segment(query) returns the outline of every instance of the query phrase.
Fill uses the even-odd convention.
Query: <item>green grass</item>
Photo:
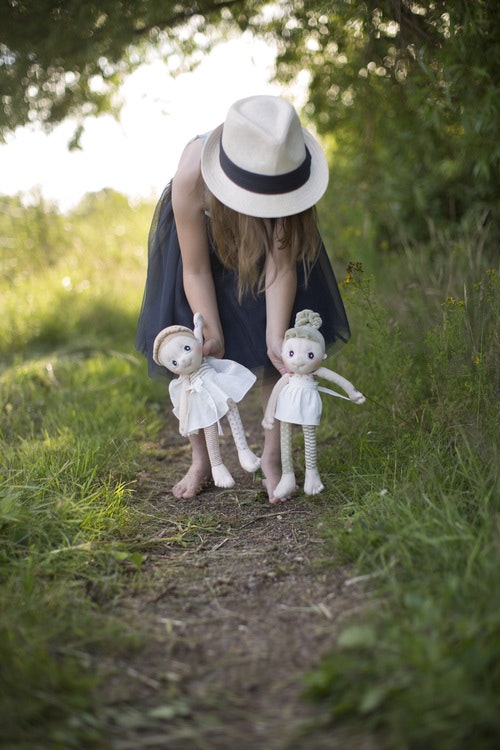
[[[146,378],[144,365],[133,352],[134,327],[143,283],[146,252],[143,244],[152,207],[140,206],[133,211],[122,197],[111,193],[88,198],[76,212],[64,217],[41,205],[25,209],[13,199],[6,199],[0,225],[2,239],[0,310],[4,324],[1,329],[0,409],[2,416],[0,431],[0,707],[2,718],[2,747],[100,747],[102,738],[93,687],[103,677],[96,668],[100,656],[126,652],[137,645],[138,636],[114,615],[113,603],[126,586],[135,585],[141,566],[142,555],[131,542],[140,521],[134,505],[134,484],[143,442],[157,427],[155,387]]]
[[[500,731],[500,607],[498,427],[500,284],[480,228],[465,237],[436,236],[428,248],[403,248],[400,255],[380,255],[375,263],[372,249],[352,260],[341,285],[353,331],[353,341],[327,364],[354,382],[368,397],[362,408],[325,396],[319,455],[320,472],[333,502],[323,521],[326,555],[334,565],[348,564],[368,592],[366,609],[344,624],[336,651],[305,678],[308,697],[326,703],[334,722],[354,722],[359,730],[379,732],[386,749],[488,750],[496,745]],[[138,506],[134,483],[146,446],[159,431],[158,407],[169,400],[164,387],[151,382],[132,346],[146,267],[145,243],[152,206],[130,207],[123,197],[110,192],[88,197],[76,211],[63,217],[40,202],[26,209],[17,199],[3,199],[0,217],[0,413],[0,710],[5,748],[106,748],[96,686],[104,676],[99,664],[141,646],[141,636],[115,615],[120,596],[141,583],[141,562],[148,545],[136,542],[138,533],[147,538],[151,519]],[[213,518],[189,518],[172,525],[171,536],[182,544]],[[346,206],[345,231],[340,238],[343,257],[351,241]]]
[[[435,748],[441,750],[497,748],[500,731],[500,607],[500,479],[498,454],[500,321],[500,278],[495,270],[471,268],[469,252],[462,246],[453,249],[462,255],[461,279],[448,277],[445,284],[461,286],[463,297],[444,296],[439,310],[412,302],[412,319],[406,319],[399,300],[389,297],[387,306],[382,308],[371,278],[365,280],[360,264],[348,276],[345,292],[358,336],[355,353],[345,351],[334,364],[337,368],[344,359],[352,377],[369,398],[363,414],[349,419],[349,435],[342,436],[346,414],[328,402],[330,431],[341,437],[339,454],[326,450],[320,460],[339,501],[326,524],[328,545],[336,562],[351,563],[369,592],[369,605],[360,622],[359,615],[346,624],[338,639],[339,650],[320,663],[307,679],[307,695],[328,705],[334,722],[347,721],[380,734],[383,748]],[[415,266],[425,270],[425,258],[415,249],[415,258],[392,259],[403,279],[411,277]],[[401,313],[397,326],[391,306]],[[429,283],[430,273],[422,276],[422,287]]]

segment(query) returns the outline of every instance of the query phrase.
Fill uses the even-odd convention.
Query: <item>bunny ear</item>
[[[322,326],[322,320],[319,314],[313,311],[307,309],[298,312],[296,316],[295,323],[295,327],[303,327],[305,326],[318,329]]]
[[[199,343],[203,344],[203,332],[204,322],[202,314],[198,312],[194,313],[193,321],[194,329],[193,334],[196,339]]]

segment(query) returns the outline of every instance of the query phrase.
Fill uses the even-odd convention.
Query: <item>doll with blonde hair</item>
[[[305,457],[305,469],[304,492],[311,495],[319,494],[324,488],[317,467],[316,429],[320,422],[322,407],[320,392],[329,393],[339,397],[339,394],[318,384],[318,378],[323,378],[341,387],[348,395],[348,400],[356,404],[363,404],[366,398],[347,380],[335,372],[320,365],[326,357],[324,339],[319,330],[322,320],[318,314],[310,310],[304,310],[297,314],[294,327],[286,331],[282,351],[282,358],[289,371],[282,376],[275,386],[268,401],[262,425],[268,430],[273,430],[275,419],[280,419],[282,476],[274,492],[275,501],[286,499],[296,488],[296,481],[293,467],[292,448],[292,424],[301,425],[304,435]]]

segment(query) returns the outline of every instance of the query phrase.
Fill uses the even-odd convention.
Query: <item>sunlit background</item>
[[[0,195],[22,193],[25,200],[37,192],[64,210],[72,208],[85,193],[111,187],[133,198],[154,198],[162,189],[175,168],[184,145],[194,135],[211,129],[223,121],[230,103],[242,97],[262,93],[280,93],[281,87],[271,82],[275,52],[270,44],[244,37],[217,46],[194,71],[173,77],[164,63],[159,62],[141,67],[127,79],[121,90],[121,97],[124,103],[119,123],[110,115],[86,119],[80,150],[68,151],[68,144],[74,134],[76,123],[70,120],[58,126],[49,134],[29,128],[21,128],[7,137],[7,144],[0,146]]]

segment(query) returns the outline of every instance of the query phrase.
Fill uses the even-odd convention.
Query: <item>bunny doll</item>
[[[326,358],[324,338],[319,331],[322,321],[320,316],[310,310],[303,310],[297,314],[294,328],[288,329],[285,333],[282,351],[283,364],[292,372],[284,374],[274,387],[267,406],[262,424],[265,429],[273,429],[275,419],[280,420],[282,475],[279,483],[274,492],[275,497],[284,500],[296,489],[292,455],[292,424],[302,425],[304,435],[305,461],[306,468],[304,486],[305,493],[312,495],[321,492],[324,488],[317,469],[316,456],[316,427],[319,423],[322,409],[320,391],[347,398],[318,385],[317,378],[323,378],[332,382],[341,387],[348,395],[348,400],[360,405],[365,402],[365,397],[347,380],[335,372],[319,365]]]
[[[170,381],[169,390],[175,416],[179,419],[179,433],[184,436],[196,433],[203,428],[210,461],[213,480],[216,486],[226,488],[234,487],[235,481],[221,458],[218,435],[222,434],[220,418],[227,416],[238,453],[240,465],[248,472],[253,472],[260,467],[260,460],[248,447],[237,404],[249,390],[257,378],[251,371],[234,361],[202,356],[203,334],[203,319],[201,313],[196,313],[193,318],[194,330],[178,325],[171,326],[160,331],[154,340],[153,355],[154,361],[180,377]]]

